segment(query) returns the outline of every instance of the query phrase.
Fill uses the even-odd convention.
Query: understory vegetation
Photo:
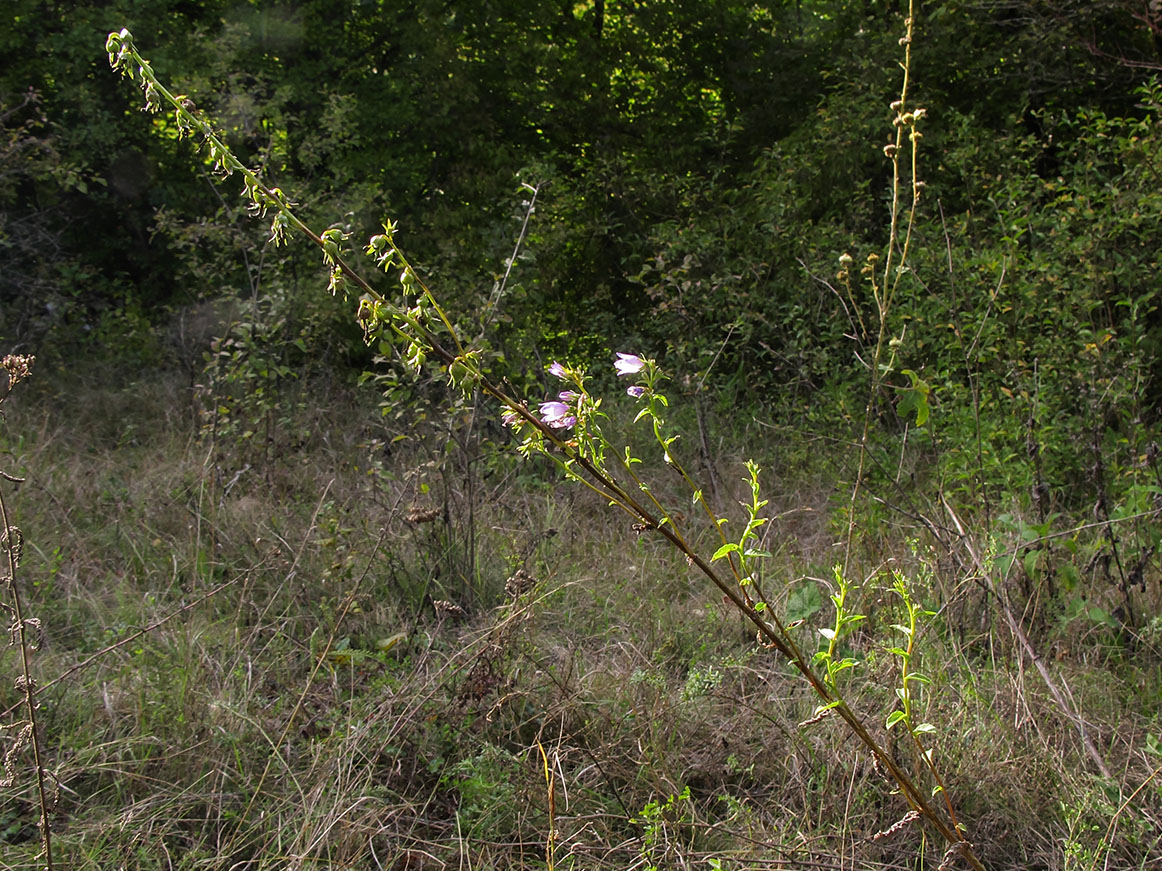
[[[100,4],[36,8],[1,24],[0,45],[28,62],[0,70],[0,576],[11,644],[0,650],[0,865],[14,868],[291,869],[1149,869],[1162,863],[1162,452],[1159,448],[1162,350],[1162,19],[1154,6],[1125,2],[698,2],[240,4],[155,2],[119,10]]]

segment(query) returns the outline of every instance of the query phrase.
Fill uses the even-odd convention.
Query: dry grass
[[[365,444],[380,436],[373,414],[342,389],[313,387],[293,431],[313,434],[270,445],[269,462],[245,469],[234,446],[199,441],[184,385],[163,380],[122,390],[68,390],[67,400],[28,393],[6,421],[7,450],[31,478],[15,498],[28,536],[29,600],[48,637],[37,657],[45,738],[62,792],[55,823],[62,868],[543,869],[549,805],[537,744],[543,745],[555,776],[556,866],[569,869],[722,868],[935,868],[940,852],[914,825],[873,841],[904,814],[865,755],[829,721],[799,729],[815,703],[681,562],[582,492],[546,483],[540,471],[491,456],[481,463],[471,524],[458,457],[402,443],[371,464]],[[978,595],[951,566],[931,583],[951,601],[924,637],[922,668],[935,680],[924,701],[954,803],[989,868],[1158,868],[1162,793],[1155,779],[1117,815],[1107,858],[1101,841],[1119,808],[1158,766],[1162,689],[1157,648],[1098,631],[1052,661],[1116,778],[1096,779],[1074,729],[994,616],[985,636]],[[771,537],[778,563],[769,580],[830,575],[830,484],[810,469],[800,475],[769,447],[779,520]],[[883,652],[895,615],[872,582],[858,603],[872,618],[853,643],[863,663],[852,683],[852,706],[880,725],[893,704],[893,659]],[[7,868],[33,868],[35,820],[26,777],[0,793],[0,831]],[[505,594],[505,580],[522,566],[538,583],[515,599]],[[463,617],[431,606],[446,598],[464,606]],[[0,705],[9,710],[19,699],[6,681]],[[720,465],[728,501],[738,477]],[[899,758],[912,767],[910,749],[898,739]]]

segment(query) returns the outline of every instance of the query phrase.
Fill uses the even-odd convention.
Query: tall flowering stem
[[[912,105],[910,92],[912,48],[915,20],[915,0],[909,0],[904,36],[899,39],[904,51],[899,98],[891,103],[895,136],[883,149],[884,156],[891,162],[893,175],[889,233],[882,264],[880,255],[874,252],[868,255],[861,271],[868,281],[877,316],[877,328],[874,348],[868,361],[869,380],[864,419],[859,439],[859,456],[856,477],[851,490],[844,562],[844,571],[848,569],[851,561],[855,536],[855,508],[866,474],[871,424],[878,395],[886,378],[895,369],[896,349],[903,342],[903,335],[891,337],[889,320],[895,298],[906,271],[917,210],[924,185],[918,174],[919,144],[924,134],[917,128],[927,112],[923,107]],[[851,296],[849,268],[853,261],[849,253],[840,257],[842,267],[841,274]],[[905,169],[910,182],[908,202],[905,206]]]
[[[369,343],[389,342],[399,347],[405,363],[415,369],[434,362],[450,384],[462,390],[477,390],[500,403],[502,420],[517,434],[522,455],[540,454],[555,463],[568,478],[578,481],[632,517],[636,529],[656,531],[719,589],[724,597],[755,626],[762,643],[791,661],[828,709],[833,709],[897,784],[910,809],[922,814],[975,868],[982,869],[969,844],[872,735],[862,720],[818,673],[762,597],[750,594],[756,583],[748,563],[760,555],[754,545],[763,504],[757,497],[757,467],[750,469],[756,496],[748,510],[749,522],[739,542],[729,542],[718,518],[675,456],[676,437],[665,430],[664,411],[669,403],[657,389],[662,376],[654,362],[634,354],[618,353],[614,366],[620,376],[639,376],[626,393],[643,403],[637,420],[648,419],[667,463],[681,474],[718,533],[723,546],[713,558],[706,558],[690,545],[671,512],[667,512],[633,468],[640,462],[627,448],[618,466],[632,486],[623,485],[608,467],[600,399],[591,396],[581,372],[557,361],[548,367],[549,374],[564,382],[564,389],[531,406],[489,379],[481,364],[481,353],[462,344],[454,324],[394,241],[396,225],[388,220],[363,251],[385,272],[398,271],[401,302],[386,298],[349,265],[346,235],[334,227],[318,234],[295,215],[293,203],[276,187],[269,186],[237,160],[205,116],[186,96],[174,95],[159,82],[147,61],[140,56],[127,29],[109,35],[106,47],[112,67],[136,83],[145,95],[145,111],[157,112],[168,103],[182,134],[201,138],[222,178],[240,173],[255,217],[271,216],[271,239],[281,245],[291,229],[303,234],[321,249],[333,293],[358,293],[357,318]],[[727,560],[732,573],[729,579],[714,568],[715,558]]]

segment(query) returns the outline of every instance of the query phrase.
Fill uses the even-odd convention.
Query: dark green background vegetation
[[[740,830],[784,823],[744,814],[752,768],[790,778],[769,754],[681,707],[720,686],[747,702],[749,728],[765,728],[765,695],[710,610],[649,604],[624,586],[587,598],[548,534],[579,516],[616,539],[620,534],[572,503],[545,519],[543,477],[493,450],[504,438],[431,383],[415,383],[363,345],[351,302],[327,296],[317,252],[306,245],[275,249],[234,188],[213,179],[208,160],[107,67],[104,35],[127,26],[159,75],[215,119],[240,157],[288,194],[316,227],[338,226],[362,241],[389,218],[400,222],[399,242],[469,336],[485,335],[491,374],[538,400],[551,359],[607,367],[612,350],[654,355],[674,377],[670,396],[716,489],[739,477],[726,461],[747,454],[776,467],[786,511],[811,505],[820,523],[786,527],[788,573],[829,576],[827,544],[855,511],[865,569],[956,539],[957,520],[990,552],[1032,639],[1081,671],[1079,695],[1100,709],[1106,752],[1129,772],[1159,740],[1162,377],[1162,11],[1140,0],[933,0],[919,4],[912,97],[927,110],[918,172],[925,185],[908,266],[890,324],[897,358],[874,408],[866,498],[849,506],[876,314],[858,267],[887,244],[892,165],[883,155],[899,90],[903,3],[898,0],[726,0],[143,2],[16,2],[0,21],[0,353],[36,354],[35,401],[52,421],[26,444],[4,432],[0,463],[48,463],[45,477],[92,516],[45,508],[35,565],[45,618],[72,625],[61,646],[81,658],[152,618],[115,597],[91,602],[64,581],[77,566],[157,592],[150,566],[174,564],[163,599],[174,607],[243,569],[286,579],[287,540],[328,583],[350,582],[400,481],[442,510],[443,532],[402,531],[378,593],[400,606],[365,603],[357,629],[344,628],[350,682],[317,699],[304,747],[338,733],[331,703],[364,726],[409,684],[445,688],[431,642],[388,660],[374,640],[398,624],[416,636],[426,595],[441,593],[482,609],[502,599],[503,578],[522,560],[559,584],[531,639],[492,653],[498,685],[550,674],[506,721],[436,726],[419,707],[390,714],[423,724],[390,736],[359,734],[378,754],[377,796],[429,795],[415,844],[454,842],[454,809],[482,843],[546,830],[513,809],[543,787],[519,776],[545,710],[588,759],[605,743],[623,755],[595,761],[602,814],[637,813],[657,796],[652,829],[689,843],[719,792],[740,803],[721,815]],[[1073,867],[1088,832],[1091,848],[1134,783],[1076,786],[1087,759],[1060,724],[1061,769],[1044,762],[1051,748],[1003,744],[1038,780],[1028,794],[974,759],[974,704],[1020,720],[1020,700],[1001,700],[1000,681],[942,702],[965,745],[950,752],[982,855],[1000,867]],[[251,701],[230,683],[246,666],[177,635],[135,649],[109,702],[111,759],[88,747],[78,769],[113,809],[143,799],[145,780],[116,780],[114,767],[176,782],[181,772],[126,735],[217,742],[226,701],[207,706],[162,681],[196,673],[241,709]],[[315,625],[346,618],[339,592],[266,579],[210,620],[274,658],[268,700],[297,691],[308,669],[296,661]],[[926,567],[951,685],[1017,656],[987,597],[945,553]],[[845,775],[822,765],[786,803],[788,819],[841,818]],[[1146,793],[1142,819],[1119,832],[1118,861],[1157,861],[1158,793]],[[647,562],[635,542],[623,553],[567,532],[574,566]],[[610,671],[587,645],[615,632],[618,608],[632,611],[641,662],[609,640]],[[163,833],[211,866],[214,852],[183,805]],[[234,743],[239,772],[216,780],[220,791],[273,790]],[[0,845],[29,840],[24,806],[0,802]],[[238,826],[233,862],[264,853],[279,836]],[[196,497],[197,534],[157,506]],[[286,522],[278,554],[268,516],[290,502],[308,514]],[[284,627],[264,636],[259,592],[265,582]],[[677,862],[653,842],[608,861]],[[65,744],[85,730],[58,709],[49,734]],[[511,274],[499,292],[534,187],[537,203]],[[326,422],[342,412],[355,422],[332,442]],[[505,506],[480,495],[512,486],[522,495]],[[145,512],[154,524],[140,542],[125,531]],[[810,770],[826,749],[794,745]],[[843,253],[854,258],[850,288],[837,275]],[[884,862],[913,862],[916,852],[883,850]],[[1045,843],[1013,836],[1030,819]],[[323,497],[328,462],[345,471]],[[245,800],[215,818],[227,832]],[[517,867],[512,852],[496,847],[496,867]],[[919,427],[914,405],[922,393],[932,412]],[[51,528],[68,529],[69,545],[48,542]],[[890,813],[857,795],[859,813]],[[447,658],[472,675],[482,660]],[[249,515],[228,499],[259,499]],[[91,469],[64,458],[92,452]],[[709,835],[705,855],[729,850]]]
[[[885,242],[889,165],[881,153],[898,79],[898,2],[673,2],[559,3],[40,4],[4,18],[2,96],[5,131],[0,331],[6,347],[64,360],[95,356],[156,366],[173,362],[172,320],[199,300],[263,296],[270,341],[306,349],[286,363],[362,368],[368,361],[344,307],[318,298],[310,251],[271,252],[230,191],[220,191],[164,118],[139,113],[94,46],[108,29],[130,26],[160,72],[222,123],[238,153],[300,201],[315,224],[340,226],[365,239],[386,216],[400,221],[407,249],[452,309],[471,322],[505,267],[522,214],[520,181],[541,186],[538,209],[489,338],[506,358],[503,372],[523,384],[549,354],[592,357],[617,344],[664,355],[669,367],[706,380],[726,408],[741,400],[794,417],[841,414],[848,387],[865,383],[859,360],[868,300],[842,300],[833,277],[841,252],[861,258]],[[1086,441],[1085,423],[1101,415],[1123,435],[1156,417],[1157,386],[1149,379],[1158,350],[1158,90],[1148,90],[1160,58],[1156,22],[1131,2],[973,2],[923,3],[914,66],[915,96],[930,112],[920,170],[927,187],[913,266],[894,328],[909,324],[899,359],[935,387],[943,425],[959,438],[967,411],[984,410],[991,477],[1022,441],[1030,411]],[[1078,504],[1078,468],[1052,468],[1053,498]],[[1064,432],[1053,447],[1077,454]]]

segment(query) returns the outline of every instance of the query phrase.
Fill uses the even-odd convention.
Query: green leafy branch
[[[848,635],[856,624],[866,619],[866,615],[851,612],[848,602],[848,596],[856,589],[846,578],[840,566],[836,566],[834,570],[835,590],[829,597],[834,607],[835,615],[832,627],[819,629],[820,634],[828,643],[826,649],[818,651],[813,658],[813,663],[823,665],[825,669],[825,680],[832,692],[838,692],[838,678],[842,672],[856,667],[860,663],[852,657],[839,655],[839,642]]]
[[[918,754],[934,778],[933,795],[940,794],[944,797],[946,808],[954,824],[959,830],[959,824],[942,778],[934,762],[934,747],[926,746],[924,741],[937,733],[936,727],[927,721],[916,722],[914,707],[922,687],[931,684],[930,678],[914,668],[918,628],[921,620],[935,616],[935,612],[924,608],[912,598],[907,578],[898,570],[893,572],[892,590],[901,601],[904,608],[905,622],[893,624],[892,628],[903,636],[903,645],[888,648],[888,652],[899,659],[900,665],[900,682],[895,692],[900,705],[889,714],[885,724],[888,731],[901,724],[908,730]]]

